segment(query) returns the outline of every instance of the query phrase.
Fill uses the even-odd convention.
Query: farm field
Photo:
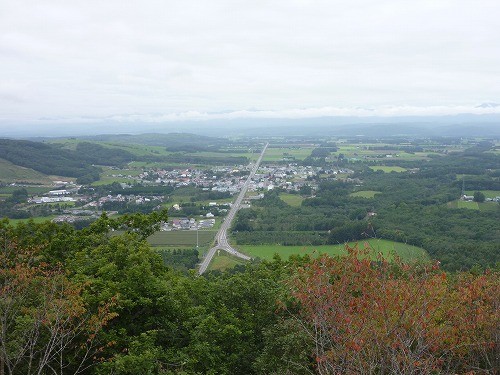
[[[152,235],[147,239],[151,246],[160,246],[164,247],[171,246],[196,246],[196,231],[187,230],[185,231],[165,231],[157,232]],[[206,246],[210,244],[214,239],[216,232],[215,230],[200,230],[198,232],[199,246]]]
[[[379,191],[359,191],[348,194],[353,197],[372,198],[377,194],[381,194],[381,192]]]
[[[386,173],[395,172],[402,172],[406,171],[406,169],[398,166],[370,166],[371,169],[375,171],[381,170],[382,171]]]
[[[343,144],[338,147],[338,151],[331,154],[335,156],[341,153],[345,155],[348,158],[353,158],[369,160],[381,160],[379,155],[385,155],[392,154],[391,160],[427,160],[429,154],[438,154],[431,152],[419,152],[411,153],[396,149],[389,149],[385,150],[377,149],[371,150],[367,147],[376,147],[391,146],[384,144],[363,144],[359,145]]]
[[[231,152],[220,152],[200,151],[198,152],[189,152],[185,154],[187,155],[210,158],[231,157],[244,157],[248,158],[249,161],[253,161],[257,160],[259,156],[258,152],[253,153],[245,152],[239,152],[235,151]]]
[[[238,245],[239,250],[252,257],[257,257],[268,260],[273,258],[274,254],[278,254],[282,258],[286,259],[293,255],[303,255],[307,254],[316,256],[325,253],[333,256],[338,255],[342,255],[346,253],[344,244],[336,245],[304,246],[259,245]],[[384,256],[391,257],[395,253],[405,261],[420,260],[426,261],[430,258],[424,249],[398,242],[381,239],[372,239],[365,241],[359,241],[358,244],[362,248],[366,242],[375,252],[374,257],[380,251]],[[348,246],[354,246],[357,242],[351,242]]]
[[[494,211],[498,209],[498,203],[494,202],[483,202],[481,203],[470,201],[454,200],[456,201],[448,202],[446,207],[451,208],[463,208],[476,210],[487,211]]]
[[[293,207],[299,207],[304,199],[303,197],[298,194],[293,194],[281,193],[279,196],[281,200],[282,200],[289,205]]]
[[[271,162],[282,161],[284,157],[292,157],[298,160],[302,160],[311,155],[313,147],[302,147],[298,148],[282,147],[277,148],[269,146],[263,158],[263,162]]]

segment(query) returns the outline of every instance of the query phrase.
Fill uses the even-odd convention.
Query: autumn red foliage
[[[323,256],[304,265],[289,283],[293,295],[299,306],[296,317],[313,340],[315,365],[319,374],[410,374],[457,373],[495,373],[499,367],[499,328],[500,280],[498,272],[486,272],[480,275],[465,273],[449,275],[440,270],[438,265],[406,264],[397,259],[389,261],[379,255],[375,261],[370,249],[347,248],[347,257],[335,257]]]

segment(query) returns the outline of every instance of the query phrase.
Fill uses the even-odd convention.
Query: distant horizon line
[[[500,114],[500,104],[493,102],[486,102],[478,105],[463,105],[447,106],[443,105],[429,106],[390,105],[363,107],[340,107],[330,106],[284,109],[273,110],[269,109],[251,109],[216,111],[204,111],[190,110],[177,112],[159,113],[161,112],[141,113],[106,114],[100,115],[73,115],[26,117],[16,117],[8,118],[0,115],[0,123],[55,124],[75,124],[105,122],[124,123],[128,122],[161,123],[192,121],[227,120],[277,119],[287,120],[323,118],[333,117],[338,118],[387,118],[410,117],[425,117],[471,115],[493,115]]]

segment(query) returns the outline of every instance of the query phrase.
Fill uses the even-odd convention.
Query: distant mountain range
[[[42,137],[85,136],[93,136],[101,134],[120,134],[124,141],[131,134],[158,133],[192,133],[201,136],[221,137],[238,136],[318,135],[347,136],[363,135],[376,137],[399,136],[425,137],[430,136],[450,136],[469,137],[473,136],[490,137],[500,137],[500,114],[491,114],[468,114],[437,116],[399,116],[395,117],[383,116],[362,117],[358,116],[340,116],[305,118],[248,118],[171,121],[162,123],[150,122],[124,122],[112,121],[84,124],[45,124],[43,130],[37,127],[32,128],[19,126],[4,130],[2,136],[21,138]],[[480,108],[493,108],[500,105],[494,103],[482,103]],[[150,139],[146,142],[153,145],[154,139]]]

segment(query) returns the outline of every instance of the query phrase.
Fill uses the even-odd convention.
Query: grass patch
[[[289,205],[293,207],[300,207],[302,202],[304,198],[298,194],[294,194],[282,193],[279,196],[281,200],[282,200]]]
[[[470,201],[466,201],[458,200],[457,203],[457,208],[464,208],[468,209],[479,210],[479,206],[477,202]]]
[[[239,245],[238,248],[243,252],[252,257],[257,257],[269,260],[273,258],[274,254],[278,254],[282,258],[287,259],[293,255],[304,255],[308,254],[314,256],[325,253],[332,256],[341,255],[346,255],[345,244],[339,244],[337,245],[305,246],[258,245]],[[364,246],[364,243],[368,243],[377,253],[380,252],[389,258],[394,254],[400,256],[404,261],[421,260],[425,261],[429,260],[429,256],[425,250],[421,248],[398,242],[381,239],[372,239],[365,241],[358,241],[360,247]],[[355,242],[351,242],[348,246],[354,246]]]
[[[382,193],[379,191],[358,191],[350,194],[351,197],[355,197],[370,198],[374,198],[374,195]]]
[[[46,175],[29,168],[22,167],[14,164],[4,159],[0,159],[0,181],[7,182],[20,182],[43,183],[49,183],[51,182],[50,178]]]
[[[398,172],[398,173],[406,171],[407,169],[402,167],[396,166],[370,166],[371,169],[375,171],[381,170],[382,171],[386,173],[394,172]]]
[[[226,251],[221,250],[218,255],[217,251],[211,262],[208,269],[211,270],[218,270],[223,271],[234,267],[238,265],[243,265],[247,262],[239,258],[229,255]]]

